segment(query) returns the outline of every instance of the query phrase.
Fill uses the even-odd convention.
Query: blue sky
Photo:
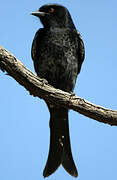
[[[41,1],[37,0],[22,0],[18,1],[14,0],[9,1],[5,0],[1,1],[0,8],[1,25],[0,30],[0,44],[14,54],[18,58],[30,69],[34,72],[33,65],[30,54],[32,41],[35,33],[42,26],[38,20],[38,19],[30,15],[30,12],[38,9],[42,5],[48,3],[59,3],[67,7],[71,14],[77,28],[81,33],[85,44],[86,56],[81,72],[77,80],[75,91],[77,95],[94,103],[108,108],[115,109],[117,108],[117,85],[116,81],[117,73],[117,10],[116,11],[117,4],[116,0],[107,1],[103,0],[94,1],[92,0],[87,1],[83,0],[76,1],[76,0],[68,1],[70,0],[50,0],[52,1],[45,0]],[[0,72],[0,180],[42,180],[43,178],[42,174],[47,158],[49,147],[49,115],[48,110],[43,100],[30,96],[28,92],[13,79],[2,72]],[[97,122],[70,110],[69,118],[72,149],[73,155],[79,174],[78,180],[82,180],[86,179],[91,180],[104,180],[102,179],[111,180],[109,179],[116,180],[117,178],[117,127],[112,127],[108,125]],[[48,180],[54,180],[65,179],[70,180],[74,178],[70,176],[60,167]]]

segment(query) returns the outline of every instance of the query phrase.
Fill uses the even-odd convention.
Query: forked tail
[[[60,165],[61,164],[68,173],[73,176],[76,177],[78,176],[77,170],[72,156],[70,141],[69,133],[68,116],[68,110],[63,108],[61,108],[49,107],[50,115],[50,146],[48,158],[43,174],[44,177],[47,177],[56,171],[56,170]]]

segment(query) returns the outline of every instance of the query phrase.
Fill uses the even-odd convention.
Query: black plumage
[[[84,45],[80,33],[76,29],[73,22],[69,12],[66,8],[60,5],[56,4],[50,4],[42,6],[38,11],[32,13],[32,15],[39,17],[44,27],[38,30],[34,38],[32,45],[32,50],[31,52],[34,63],[35,70],[38,76],[47,80],[49,84],[50,84],[56,88],[69,92],[73,92],[76,81],[77,76],[80,72],[81,67],[84,59]],[[69,133],[68,116],[68,110],[64,108],[55,106],[46,102],[49,109],[50,115],[50,148],[48,158],[45,169],[43,174],[45,178],[50,175],[58,168],[61,163],[66,171],[76,178],[78,174],[74,162],[72,155],[70,141]]]

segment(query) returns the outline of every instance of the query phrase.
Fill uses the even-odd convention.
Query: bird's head
[[[45,5],[44,5],[37,11],[30,13],[33,15],[39,17],[40,20],[45,28],[55,27],[62,28],[75,28],[74,24],[73,23],[72,19],[68,10],[64,6],[56,4],[47,4]]]

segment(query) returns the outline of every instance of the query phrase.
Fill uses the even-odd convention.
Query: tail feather
[[[58,142],[59,137],[54,132],[50,132],[50,146],[48,158],[43,174],[44,177],[47,177],[56,171],[59,166],[60,166],[61,162],[62,158],[61,160],[62,156],[61,155],[63,151],[63,149],[60,145],[59,140]]]
[[[62,165],[67,172],[71,175],[75,177],[79,176],[78,175],[72,155],[70,141],[69,133],[68,116],[68,110],[63,108],[49,108],[50,112],[50,146],[48,158],[43,174],[44,177],[47,177],[56,171],[58,167],[59,167],[61,163]]]
[[[75,177],[79,176],[78,175],[78,173],[73,159],[72,154],[70,141],[69,130],[69,125],[67,120],[66,125],[66,129],[65,131],[66,133],[63,151],[62,161],[62,165],[67,172],[71,175]]]

